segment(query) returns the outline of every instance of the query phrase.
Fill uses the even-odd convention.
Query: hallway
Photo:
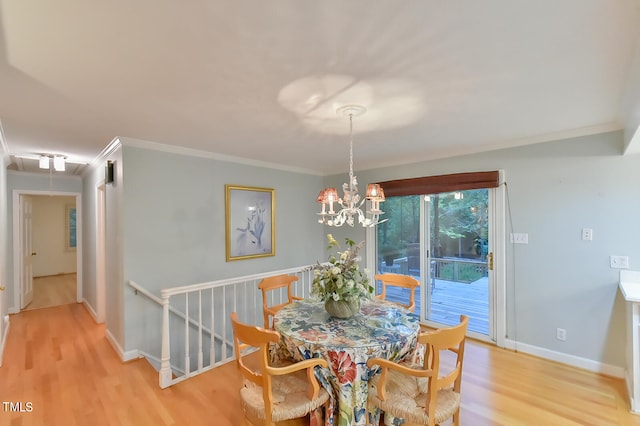
[[[34,278],[33,281],[34,296],[33,300],[24,310],[24,311],[73,303],[77,302],[76,301],[77,288],[76,274],[63,274]]]

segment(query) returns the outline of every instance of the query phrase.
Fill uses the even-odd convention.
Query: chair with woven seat
[[[328,367],[327,361],[319,358],[313,358],[284,366],[278,367],[269,364],[269,344],[280,341],[280,334],[276,331],[241,323],[236,312],[232,312],[231,318],[234,335],[234,347],[237,366],[245,380],[240,392],[242,406],[247,424],[271,426],[278,422],[300,418],[311,414],[317,410],[327,409],[330,399],[328,392],[319,384],[314,372],[316,366]],[[253,351],[247,351],[253,348],[258,348],[258,363],[254,358],[246,359]]]
[[[299,279],[298,277],[284,274],[271,277],[265,278],[259,283],[258,288],[262,290],[263,304],[264,328],[272,328],[271,319],[280,309],[296,300],[302,300],[302,298],[293,295],[292,290],[292,284]],[[279,304],[269,306],[268,293],[286,287],[287,287],[287,301]]]
[[[415,311],[415,294],[416,288],[418,288],[420,284],[414,277],[407,275],[389,273],[375,274],[375,280],[381,282],[381,293],[375,296],[377,298],[383,300],[387,300],[387,286],[393,286],[409,290],[409,302],[406,304],[398,302],[393,302],[413,312]]]
[[[367,424],[378,419],[381,411],[384,415],[403,419],[408,423],[433,426],[452,417],[454,425],[459,425],[460,397],[462,370],[467,327],[469,318],[461,314],[459,324],[455,326],[421,333],[418,338],[418,342],[427,348],[423,365],[395,363],[383,358],[372,358],[367,361],[368,368],[380,367],[380,373],[371,378],[369,383]]]

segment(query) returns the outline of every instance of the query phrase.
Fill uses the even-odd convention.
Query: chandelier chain
[[[350,160],[349,167],[350,173],[349,171],[350,183],[350,189],[354,189],[352,188],[353,182],[353,129],[353,114],[349,114],[350,122]]]

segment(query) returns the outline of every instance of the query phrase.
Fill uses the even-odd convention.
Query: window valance
[[[493,188],[499,186],[499,171],[487,171],[485,172],[472,172],[433,176],[393,180],[382,182],[378,182],[382,187],[386,196],[401,196],[431,194],[485,188]]]

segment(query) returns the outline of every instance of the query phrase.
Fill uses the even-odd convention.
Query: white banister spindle
[[[189,294],[188,291],[185,295],[185,310],[186,314],[185,323],[185,349],[184,347],[185,353],[185,375],[188,377],[190,374],[190,361],[189,338],[189,319],[188,321],[189,315]]]
[[[162,334],[161,363],[159,378],[160,386],[163,389],[171,385],[172,375],[170,360],[170,345],[169,316],[169,296],[163,295],[162,300],[163,315]]]
[[[237,305],[238,307],[237,299],[237,295],[238,291],[237,290],[237,286],[234,286],[233,289],[233,311],[239,312],[238,311]]]
[[[223,328],[222,329],[222,342],[221,347],[222,355],[221,359],[225,360],[228,358],[227,353],[227,349],[226,326],[226,319],[227,315],[226,306],[226,286],[222,288],[222,299],[223,303],[221,308],[223,312],[222,321]]]
[[[257,297],[259,292],[258,292],[256,283],[254,281],[254,287],[253,285],[254,290],[253,295],[253,302],[254,322],[258,323],[257,322],[260,315],[259,312],[262,312],[262,307],[259,308],[258,302],[258,298]]]
[[[199,324],[198,331],[198,370],[201,370],[203,367],[203,339],[202,316],[202,289],[198,293],[198,311],[199,315],[198,324]]]
[[[214,364],[216,360],[215,341],[215,319],[214,315],[215,311],[214,302],[214,290],[212,287],[211,292],[211,301],[210,305],[211,313],[210,311],[211,317],[211,324],[210,347],[210,364]]]

